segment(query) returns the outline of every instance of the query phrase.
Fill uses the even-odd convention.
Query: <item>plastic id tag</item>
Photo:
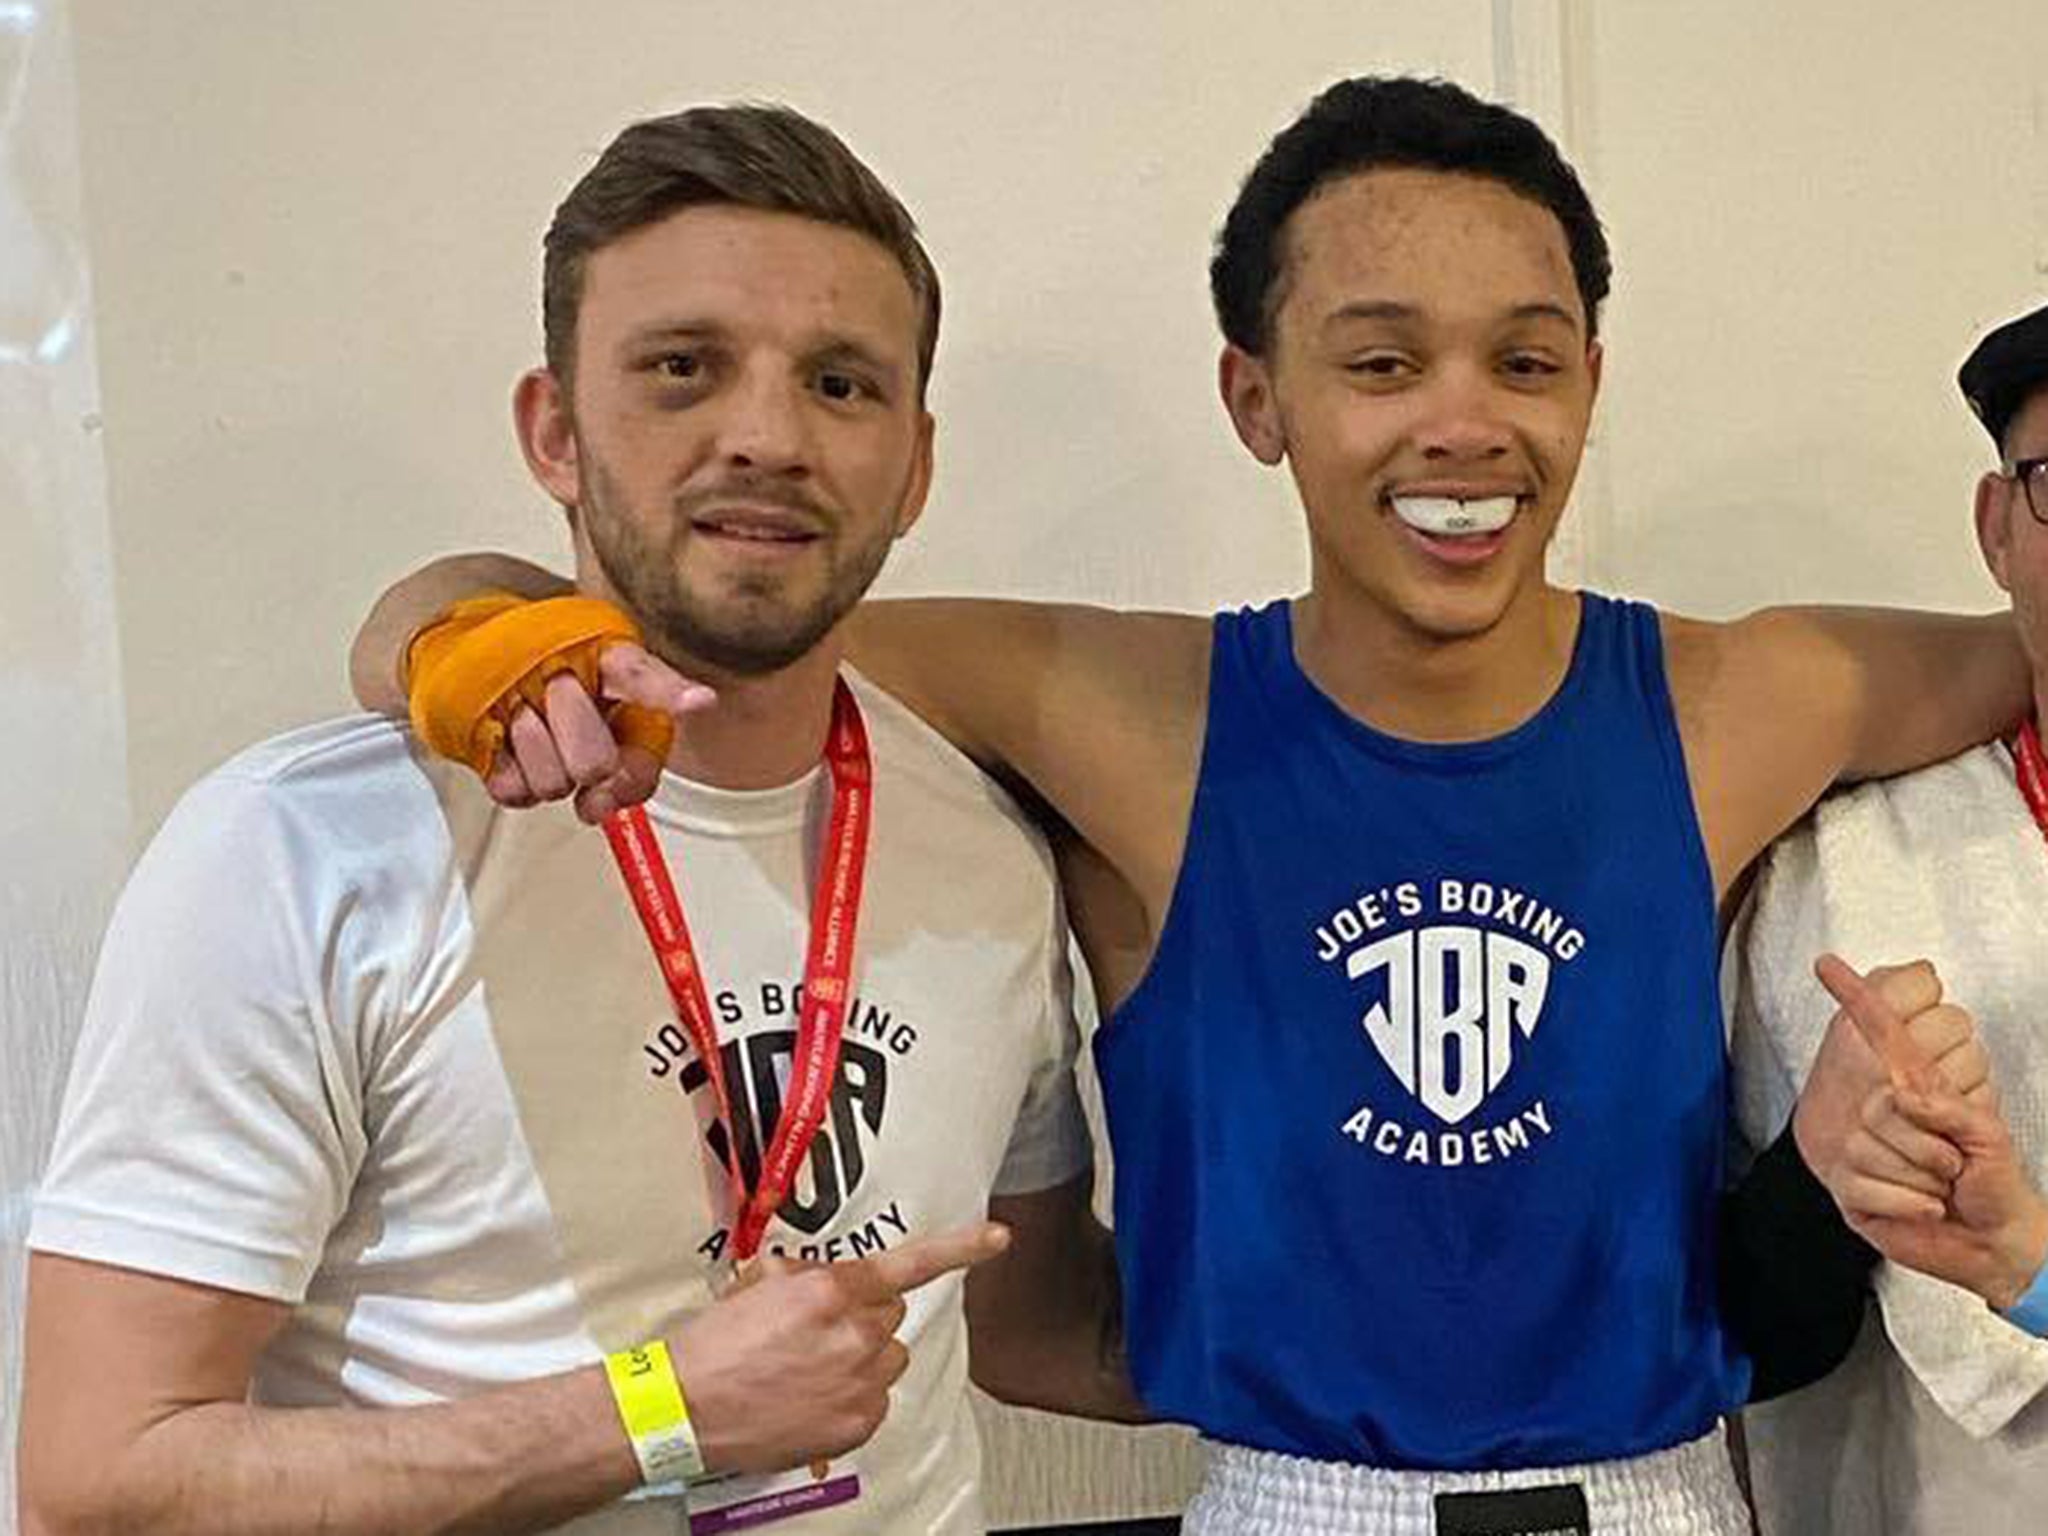
[[[714,1536],[771,1527],[778,1522],[855,1502],[861,1491],[858,1472],[850,1462],[842,1460],[817,1468],[804,1468],[764,1476],[720,1478],[691,1485],[686,1492],[690,1536]]]

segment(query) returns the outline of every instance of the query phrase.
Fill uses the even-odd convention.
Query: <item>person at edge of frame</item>
[[[2048,1209],[2037,1192],[2048,1175],[2048,997],[2038,967],[2048,876],[2038,730],[2048,669],[2048,308],[2038,308],[1985,334],[1962,367],[1958,383],[1998,454],[1975,488],[1975,531],[1986,566],[2006,593],[2031,665],[2033,714],[2023,730],[1912,774],[1837,791],[1765,857],[1741,927],[1733,1051],[1739,1126],[1751,1140],[1767,1141],[1790,1111],[1795,1083],[1818,1048],[1814,987],[1802,957],[1822,947],[1849,955],[1908,952],[1932,957],[1974,1018],[1998,1085],[2001,1116],[1907,1098],[1915,1113],[1903,1116],[1882,1096],[1849,1148],[1860,1161],[1844,1208],[1887,1258],[1874,1287],[1884,1326],[1864,1328],[1850,1360],[1823,1383],[1747,1416],[1759,1517],[1766,1532],[1828,1531],[1835,1536],[2032,1536],[2048,1500]]]

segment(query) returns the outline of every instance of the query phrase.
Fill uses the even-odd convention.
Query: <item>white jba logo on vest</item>
[[[1405,882],[1363,893],[1315,928],[1316,955],[1365,990],[1359,1025],[1389,1072],[1426,1115],[1369,1102],[1352,1111],[1340,1129],[1352,1141],[1390,1159],[1448,1167],[1477,1166],[1519,1155],[1553,1132],[1548,1110],[1540,1098],[1475,1121],[1482,1108],[1500,1103],[1517,1057],[1538,1032],[1556,968],[1583,952],[1585,936],[1566,916],[1527,892],[1484,880],[1442,878],[1427,882]]]
[[[1467,1118],[1502,1081],[1512,1062],[1516,1036],[1534,1035],[1548,987],[1550,963],[1544,953],[1516,939],[1472,927],[1434,926],[1389,936],[1351,953],[1345,967],[1351,980],[1384,977],[1385,999],[1372,1005],[1363,1020],[1366,1033],[1398,1080],[1445,1123],[1455,1125]]]

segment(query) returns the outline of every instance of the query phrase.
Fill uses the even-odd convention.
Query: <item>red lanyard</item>
[[[2048,756],[2044,756],[2043,747],[2034,722],[2030,719],[2021,725],[2013,749],[2018,784],[2039,829],[2048,838]]]
[[[682,1022],[708,1074],[726,1139],[734,1202],[733,1258],[742,1263],[757,1251],[768,1224],[784,1201],[825,1115],[838,1064],[842,1027],[850,996],[850,980],[872,809],[871,759],[863,719],[848,684],[842,678],[836,685],[825,759],[833,784],[833,803],[811,916],[800,1020],[790,1085],[752,1192],[746,1186],[729,1090],[701,968],[670,873],[643,808],[635,807],[607,818],[605,832]]]

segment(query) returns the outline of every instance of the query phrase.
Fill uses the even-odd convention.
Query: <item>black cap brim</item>
[[[2048,305],[2001,325],[1982,338],[1959,369],[1958,383],[1965,398],[2002,453],[2006,428],[2030,395],[2048,381]]]

